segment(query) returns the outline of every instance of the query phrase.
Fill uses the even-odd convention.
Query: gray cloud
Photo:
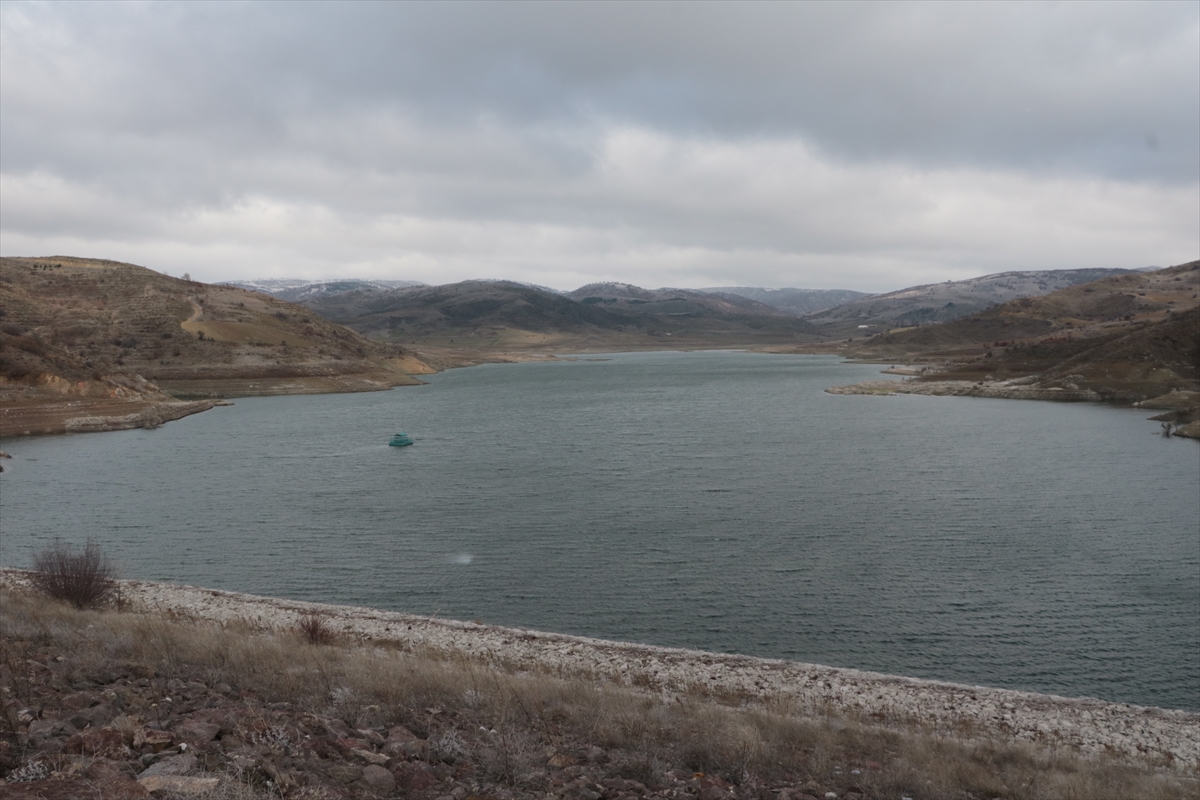
[[[645,284],[701,285],[728,282],[880,289],[1001,269],[1140,264],[1193,258],[1200,247],[1200,74],[1200,12],[1195,4],[689,4],[397,4],[6,4],[0,7],[0,248],[5,254],[61,252],[131,259],[212,279],[269,274],[358,274],[440,281],[482,276],[509,277],[568,287],[603,277]]]

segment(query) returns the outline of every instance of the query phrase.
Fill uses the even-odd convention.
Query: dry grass
[[[961,798],[1144,798],[1161,800],[1196,797],[1196,776],[1085,759],[1080,755],[1001,740],[958,741],[917,731],[887,730],[836,717],[812,718],[788,708],[734,708],[692,696],[671,699],[615,685],[501,671],[493,667],[376,647],[318,644],[303,626],[284,632],[263,631],[243,623],[221,625],[167,616],[78,609],[34,597],[7,593],[0,597],[0,629],[5,647],[0,672],[8,712],[23,693],[21,661],[25,648],[50,646],[71,660],[82,677],[115,662],[134,663],[156,677],[227,683],[268,703],[287,703],[298,710],[334,716],[360,728],[402,724],[424,737],[437,757],[473,765],[475,779],[522,793],[533,789],[550,753],[576,753],[582,761],[591,747],[603,748],[606,773],[651,784],[668,774],[703,772],[737,784],[860,788],[866,797]],[[251,797],[243,787],[225,786],[220,797]],[[326,632],[320,617],[310,624]]]

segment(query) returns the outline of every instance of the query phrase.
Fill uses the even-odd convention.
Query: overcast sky
[[[652,287],[787,286],[878,291],[1015,269],[1166,266],[1200,257],[1200,2],[1012,3],[215,3],[2,2],[0,6],[0,255],[82,255],[127,261],[208,281],[274,277],[366,277],[444,283],[471,278],[506,278],[567,289],[606,279]]]

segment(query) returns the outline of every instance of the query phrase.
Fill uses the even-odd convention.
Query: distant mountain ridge
[[[1129,269],[1086,268],[1082,269],[1038,271],[1015,271],[992,274],[966,280],[916,286],[889,293],[869,295],[817,313],[806,315],[805,319],[817,325],[843,330],[851,330],[863,325],[879,328],[891,328],[947,322],[972,315],[993,306],[1022,297],[1037,297],[1072,286],[1111,276],[1137,272]]]
[[[620,283],[591,284],[564,295],[522,283],[499,281],[466,281],[454,284],[393,289],[363,289],[305,299],[300,302],[325,317],[378,340],[464,345],[465,341],[490,347],[562,344],[564,335],[582,346],[609,344],[613,346],[648,346],[654,337],[678,337],[673,341],[704,339],[708,344],[807,341],[812,327],[785,312],[746,298],[675,289],[648,290]]]
[[[584,304],[600,304],[609,309],[637,315],[656,314],[681,315],[712,315],[725,317],[751,315],[774,316],[787,316],[786,312],[772,306],[741,296],[732,294],[724,295],[694,290],[667,288],[648,290],[628,283],[592,283],[565,295]]]
[[[759,302],[797,316],[803,316],[832,308],[868,296],[868,293],[849,290],[825,290],[794,288],[782,288],[774,289],[737,286],[739,287],[714,287],[698,289],[698,291],[720,295],[736,295]]]
[[[234,286],[264,293],[289,302],[300,302],[306,299],[365,289],[388,289],[403,288],[426,285],[417,281],[393,280],[367,280],[357,279],[314,281],[291,279],[264,279],[260,280],[224,282],[222,285]]]

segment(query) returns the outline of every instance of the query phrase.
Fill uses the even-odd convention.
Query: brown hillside
[[[1039,297],[1020,298],[968,317],[940,324],[893,330],[873,337],[864,344],[861,352],[886,356],[968,353],[983,346],[1007,346],[999,343],[1049,343],[1051,339],[1072,339],[1132,332],[1146,325],[1165,321],[1173,313],[1182,312],[1200,305],[1200,260],[1148,273],[1128,273],[1073,286]]]
[[[173,413],[172,398],[367,390],[415,382],[408,373],[432,370],[398,347],[372,342],[297,305],[243,289],[176,279],[139,266],[103,260],[52,257],[0,259],[0,435],[105,427],[96,417],[128,416],[133,406]],[[94,421],[75,428],[67,420],[86,418]],[[150,413],[146,424],[154,424],[156,413]]]
[[[892,331],[872,337],[853,351],[857,357],[929,364],[911,385],[861,386],[860,391],[963,394],[980,396],[1140,403],[1146,407],[1168,411],[1154,418],[1175,425],[1177,434],[1200,439],[1200,261],[1147,273],[1124,274],[1068,288],[1040,297],[1015,300],[973,316],[938,325]],[[854,387],[839,387],[839,391],[854,392]]]

